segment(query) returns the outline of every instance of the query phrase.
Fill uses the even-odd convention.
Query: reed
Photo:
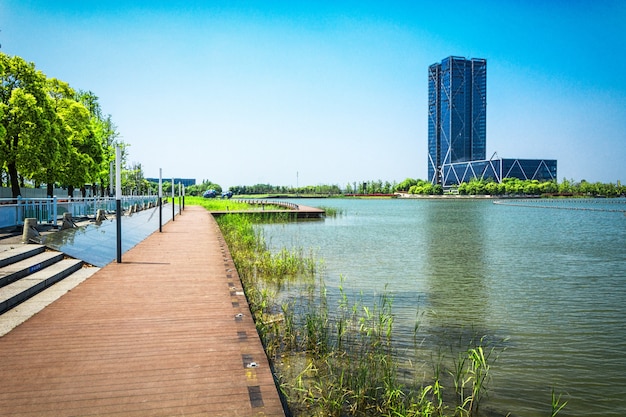
[[[319,206],[317,207],[323,210],[324,210],[326,218],[327,217],[335,217],[342,216],[345,212],[345,210],[341,208],[325,206]]]
[[[561,400],[562,396],[561,394],[556,395],[555,392],[554,388],[552,388],[551,395],[551,417],[556,417],[559,412],[567,405],[568,401],[563,401]]]

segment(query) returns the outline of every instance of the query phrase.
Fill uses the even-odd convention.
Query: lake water
[[[626,200],[546,201],[510,201],[518,206],[494,204],[492,200],[456,199],[397,199],[391,200],[345,199],[291,200],[302,205],[335,207],[343,211],[343,215],[323,220],[264,226],[265,238],[272,248],[288,247],[311,248],[325,263],[324,276],[329,293],[337,292],[342,275],[346,291],[363,292],[365,296],[385,292],[392,294],[397,329],[406,335],[406,345],[399,337],[398,348],[409,352],[417,313],[420,318],[419,335],[424,356],[433,355],[470,333],[496,341],[505,349],[493,365],[489,397],[483,407],[517,416],[549,416],[552,387],[570,403],[558,416],[626,416],[626,214]]]

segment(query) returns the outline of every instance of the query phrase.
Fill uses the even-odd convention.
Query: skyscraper
[[[444,165],[486,159],[486,59],[469,59],[451,56],[429,67],[428,78],[429,89],[428,104],[428,179],[433,183],[442,183],[442,169]]]
[[[504,178],[511,177],[526,180],[557,180],[557,161],[549,159],[506,159],[497,157],[495,153],[488,161],[486,157],[486,60],[451,56],[430,66],[428,72],[428,180],[433,184],[440,184],[445,187],[452,187],[475,178],[480,179],[490,179],[501,183]]]

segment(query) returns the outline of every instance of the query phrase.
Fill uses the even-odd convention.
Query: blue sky
[[[129,161],[142,164],[146,176],[180,177],[212,180],[223,187],[261,183],[280,185],[339,184],[372,180],[395,181],[427,177],[427,67],[451,55],[487,59],[487,153],[505,157],[558,159],[559,179],[613,182],[626,178],[626,1],[550,1],[543,0],[419,2],[369,1],[52,1],[0,0],[0,51],[30,60],[49,77],[59,78],[75,88],[95,92],[105,113],[111,114],[123,140],[131,145]]]

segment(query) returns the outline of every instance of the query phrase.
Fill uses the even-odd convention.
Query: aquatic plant
[[[318,206],[317,208],[324,210],[326,218],[327,217],[335,217],[340,216],[344,214],[344,209],[335,207],[323,206]]]
[[[567,405],[568,401],[563,401],[561,400],[562,396],[560,393],[557,397],[554,388],[552,388],[551,395],[551,417],[556,417],[559,412]]]

